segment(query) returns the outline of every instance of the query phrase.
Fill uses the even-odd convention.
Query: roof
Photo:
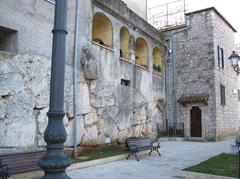
[[[193,14],[201,13],[201,12],[213,10],[228,26],[235,32],[237,32],[237,30],[228,22],[230,21],[227,21],[225,17],[214,7],[211,7],[207,8],[191,12],[186,13],[185,15],[188,15],[186,16]]]
[[[181,96],[179,100],[177,101],[180,103],[184,106],[188,105],[186,104],[202,103],[206,105],[208,104],[208,100],[209,96],[208,94],[197,94],[195,95],[185,95]]]

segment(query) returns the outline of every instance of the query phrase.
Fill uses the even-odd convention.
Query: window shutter
[[[224,51],[222,47],[221,50],[221,67],[224,68]]]
[[[218,58],[218,65],[220,68],[220,48],[221,47],[217,46],[217,50]]]
[[[225,87],[222,85],[220,85],[220,93],[221,97],[220,95],[221,99],[221,105],[226,105],[226,101],[225,92]]]

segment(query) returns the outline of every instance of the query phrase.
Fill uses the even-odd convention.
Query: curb
[[[177,172],[175,175],[175,177],[179,178],[188,179],[237,179],[235,178],[222,176],[212,175],[208,174],[200,173],[185,171],[179,171],[181,172]]]
[[[127,158],[128,154],[121,154],[123,155],[119,155],[105,158],[99,159],[83,162],[75,163],[73,164],[69,167],[68,167],[66,171],[70,171],[79,169],[93,166],[106,163],[115,161],[122,160]]]

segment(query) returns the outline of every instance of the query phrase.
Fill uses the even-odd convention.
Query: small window
[[[225,85],[224,87],[221,83],[220,88],[220,93],[221,97],[220,95],[221,99],[221,105],[226,105],[226,101],[225,90]]]
[[[17,38],[16,33],[18,31],[14,30],[4,27],[0,26],[0,51],[15,52],[17,51],[17,44],[16,46],[17,42]]]
[[[130,80],[121,79],[121,85],[126,86],[130,86]]]
[[[218,54],[218,65],[220,68],[224,68],[224,52],[223,47],[222,49],[219,45],[217,48]]]

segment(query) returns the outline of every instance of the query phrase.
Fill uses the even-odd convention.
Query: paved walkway
[[[230,144],[235,142],[232,140],[225,140],[227,141],[215,142],[198,142],[176,141],[165,141],[161,142],[162,150],[161,149],[162,156],[160,157],[155,154],[151,156],[145,155],[140,157],[140,162],[137,162],[133,157],[129,160],[125,160],[117,161],[95,166],[87,168],[80,169],[72,171],[68,171],[68,175],[73,179],[95,179],[93,178],[102,179],[162,179],[183,178],[178,175],[178,172],[182,169],[207,159],[213,156],[224,152],[229,153],[230,151]]]

